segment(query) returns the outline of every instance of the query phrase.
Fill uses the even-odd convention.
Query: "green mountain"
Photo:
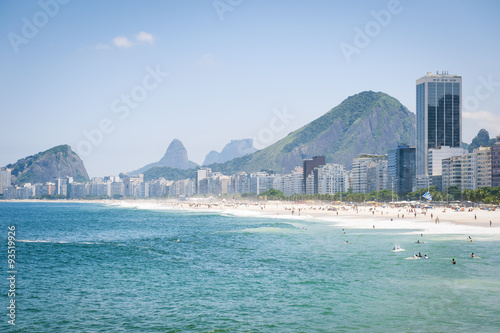
[[[482,146],[485,146],[490,147],[496,143],[496,138],[490,139],[489,132],[485,129],[481,129],[476,136],[472,141],[472,142],[467,148],[469,152],[473,152],[473,150]]]
[[[7,168],[11,169],[12,179],[13,185],[21,185],[25,183],[42,183],[52,181],[55,179],[70,176],[76,181],[82,182],[89,181],[89,177],[82,161],[76,153],[74,153],[69,145],[60,145],[34,155],[23,158],[19,160],[15,163],[6,165]]]
[[[288,173],[297,166],[301,166],[304,159],[319,155],[325,155],[327,163],[336,163],[344,165],[347,169],[351,169],[352,158],[362,153],[385,154],[391,149],[396,148],[399,143],[415,144],[415,114],[412,113],[396,99],[382,92],[365,91],[349,97],[340,104],[319,118],[291,133],[282,139],[260,151],[220,164],[209,164],[213,171],[218,171],[229,174],[239,171],[249,171],[271,170]]]

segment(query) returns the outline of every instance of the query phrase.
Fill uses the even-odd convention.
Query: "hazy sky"
[[[98,1],[68,0],[0,1],[0,107],[0,166],[60,144],[69,144],[83,159],[90,176],[100,176],[133,170],[160,159],[173,138],[181,139],[187,149],[190,160],[201,164],[209,150],[220,150],[232,139],[255,138],[260,149],[322,115],[348,97],[365,90],[382,91],[396,98],[415,113],[415,81],[429,71],[445,71],[463,76],[463,141],[470,142],[480,128],[486,128],[492,137],[500,133],[500,19],[500,1],[308,1],[232,0]]]

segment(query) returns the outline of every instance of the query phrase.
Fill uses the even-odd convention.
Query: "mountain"
[[[133,175],[143,173],[149,169],[157,166],[162,167],[167,167],[171,168],[184,170],[197,167],[197,164],[188,160],[188,156],[187,151],[181,141],[175,138],[170,144],[167,149],[163,157],[157,162],[151,163],[143,167],[133,171],[128,174]]]
[[[249,154],[253,153],[257,151],[257,149],[253,147],[253,139],[243,139],[241,140],[231,140],[231,142],[225,146],[221,152],[213,151],[209,152],[206,157],[202,165],[207,165],[215,163],[223,163],[230,160]]]
[[[482,146],[486,146],[490,147],[496,143],[496,138],[490,139],[489,132],[485,129],[481,129],[476,136],[472,141],[472,142],[467,148],[469,152],[473,152],[473,150]]]
[[[288,173],[297,166],[302,165],[303,159],[310,158],[317,155],[325,155],[327,163],[336,163],[344,165],[347,169],[351,169],[352,158],[362,153],[371,153],[386,154],[388,150],[396,148],[399,143],[415,144],[415,115],[411,112],[396,99],[382,92],[365,91],[347,98],[340,104],[319,118],[291,133],[282,139],[260,151],[223,163],[217,163],[209,165],[213,171],[218,171],[228,174],[239,171],[259,171],[265,169]]]
[[[26,157],[19,160],[13,164],[8,164],[6,167],[13,170],[11,172],[13,185],[21,185],[25,183],[43,183],[51,181],[58,178],[71,177],[76,181],[82,182],[89,181],[89,177],[82,161],[76,153],[74,153],[69,145],[59,145],[43,152],[39,152],[38,154]]]

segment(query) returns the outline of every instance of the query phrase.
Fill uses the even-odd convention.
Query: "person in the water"
[[[456,263],[455,259],[452,259],[452,264],[456,264]]]

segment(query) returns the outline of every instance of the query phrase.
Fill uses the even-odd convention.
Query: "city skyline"
[[[209,150],[219,150],[233,139],[256,138],[278,112],[287,112],[295,117],[267,142],[258,142],[263,148],[322,115],[348,97],[365,90],[382,91],[396,98],[415,114],[415,80],[428,72],[443,71],[461,75],[463,79],[463,142],[470,142],[480,128],[486,128],[492,137],[500,134],[500,71],[495,63],[500,47],[496,42],[499,25],[494,16],[500,4],[492,1],[475,4],[448,1],[436,4],[431,2],[383,1],[349,4],[321,1],[314,6],[306,2],[230,2],[199,2],[195,5],[178,2],[155,2],[149,6],[139,3],[58,2],[51,0],[2,3],[0,30],[3,37],[1,47],[3,75],[1,79],[3,115],[0,150],[0,166],[61,144],[70,144],[75,151],[85,137],[84,132],[101,131],[87,156],[80,154],[91,177],[134,170],[146,164],[159,160],[172,140],[177,137],[184,143],[191,159],[200,165]],[[468,23],[450,25],[449,20]],[[439,43],[440,37],[446,37],[447,43]]]

